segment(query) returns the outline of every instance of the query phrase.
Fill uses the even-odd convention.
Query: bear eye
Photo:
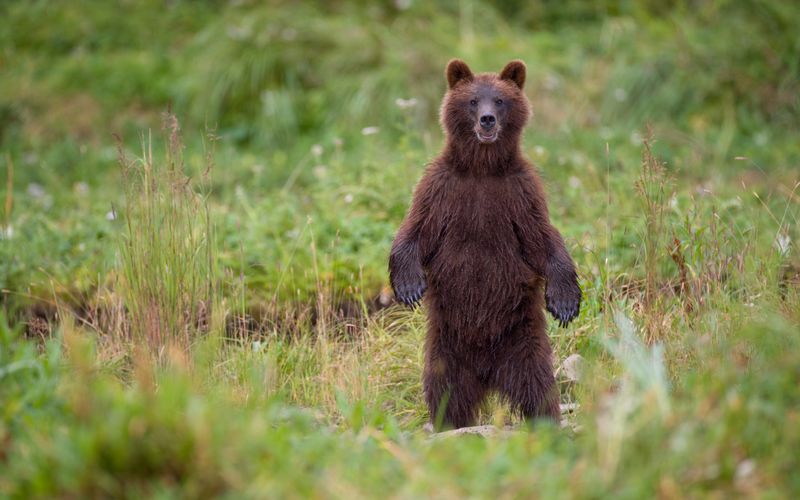
[[[477,105],[477,101],[476,99],[472,99],[471,101],[470,99],[470,104],[473,106]]]
[[[501,99],[496,99],[496,101],[495,101],[497,105],[502,105],[504,101]]]

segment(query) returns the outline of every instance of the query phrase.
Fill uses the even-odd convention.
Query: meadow
[[[800,233],[800,36],[800,6],[779,0],[619,1],[351,1],[7,1],[0,3],[0,293],[0,498],[160,497],[417,498],[794,497],[800,494]],[[526,60],[532,115],[523,147],[546,181],[551,215],[578,266],[584,298],[579,318],[564,329],[549,319],[565,422],[524,427],[496,397],[481,410],[480,422],[515,431],[491,436],[432,437],[422,428],[427,419],[420,383],[426,311],[395,305],[388,283],[388,250],[417,180],[444,140],[437,119],[446,62],[461,57],[476,71],[499,71],[511,58]]]

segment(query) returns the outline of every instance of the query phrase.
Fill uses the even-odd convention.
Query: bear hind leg
[[[535,333],[529,328],[518,327],[515,335],[510,336],[509,342],[500,364],[495,371],[493,384],[516,412],[520,413],[526,420],[542,418],[550,419],[556,423],[560,422],[560,398],[553,371],[551,356],[552,351],[545,333]]]
[[[459,428],[474,425],[477,411],[486,394],[485,384],[470,370],[454,360],[441,356],[429,356],[426,364],[423,377],[423,387],[431,423],[436,431],[446,428]]]

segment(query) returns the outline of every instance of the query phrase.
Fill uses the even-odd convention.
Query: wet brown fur
[[[430,163],[415,190],[411,207],[393,242],[389,265],[391,282],[398,299],[412,306],[424,296],[427,307],[429,328],[426,342],[423,386],[432,424],[459,428],[473,424],[476,412],[488,391],[497,390],[525,417],[559,418],[559,396],[553,373],[550,344],[546,332],[545,307],[564,324],[577,316],[581,297],[574,265],[557,230],[551,225],[541,181],[533,166],[521,155],[520,136],[529,116],[529,103],[523,92],[525,65],[514,60],[500,73],[473,74],[462,61],[453,60],[446,71],[449,87],[441,107],[441,119],[447,138],[443,152]],[[496,111],[498,132],[497,141],[487,144],[478,141],[474,101],[479,95],[481,108]]]

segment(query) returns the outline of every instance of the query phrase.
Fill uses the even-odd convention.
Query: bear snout
[[[487,144],[494,143],[498,139],[500,131],[500,126],[497,125],[495,120],[493,125],[489,126],[490,127],[485,126],[482,121],[480,125],[473,128],[479,142],[483,144]]]
[[[485,114],[480,117],[480,124],[482,128],[488,131],[494,127],[496,123],[496,117],[492,114]]]

